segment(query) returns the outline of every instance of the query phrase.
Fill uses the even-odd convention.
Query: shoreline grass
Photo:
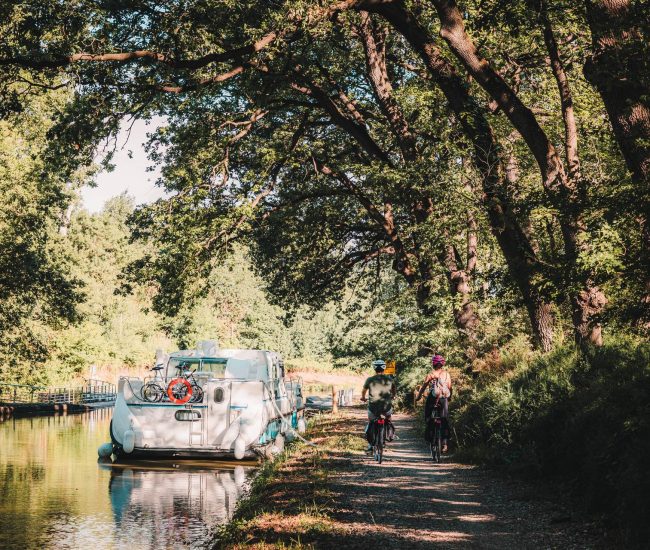
[[[240,502],[232,519],[214,532],[212,543],[212,549],[236,550],[244,547],[266,549],[276,548],[313,549],[315,542],[337,530],[331,518],[333,497],[328,488],[328,478],[335,469],[336,460],[364,450],[365,440],[350,431],[349,419],[342,416],[329,414],[316,416],[308,425],[307,437],[315,446],[297,440],[272,461],[264,463],[252,483],[249,492]]]

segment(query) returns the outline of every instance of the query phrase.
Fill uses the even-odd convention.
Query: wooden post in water
[[[335,385],[332,385],[332,414],[337,414],[338,412],[338,393]]]

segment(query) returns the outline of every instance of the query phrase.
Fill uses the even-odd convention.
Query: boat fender
[[[284,450],[285,446],[285,436],[279,433],[276,437],[274,442],[274,446],[277,450],[276,452],[280,453]]]
[[[238,489],[242,490],[246,481],[246,476],[245,469],[241,466],[236,466],[234,470],[234,477],[235,483]]]
[[[234,455],[237,460],[243,459],[245,454],[245,447],[246,447],[244,438],[240,435],[235,439],[234,446]]]
[[[101,445],[98,449],[98,456],[102,459],[110,457],[113,452],[113,444],[110,442]]]
[[[243,438],[246,443],[251,443],[256,440],[259,434],[259,427],[243,419],[240,423],[239,437]]]
[[[293,429],[289,429],[286,433],[285,436],[286,442],[289,443],[293,442],[295,440],[296,436],[295,432]]]
[[[304,417],[301,417],[298,421],[298,432],[301,433],[305,433],[306,431],[306,423]]]
[[[239,435],[241,426],[239,418],[232,422],[223,437],[222,444],[224,448],[231,448],[236,438]]]
[[[123,439],[123,451],[128,454],[134,450],[135,446],[135,432],[131,429],[129,429],[124,432]]]

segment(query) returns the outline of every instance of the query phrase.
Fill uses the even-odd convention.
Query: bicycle
[[[170,400],[183,403],[187,402],[192,403],[199,403],[203,401],[204,393],[201,387],[196,380],[194,376],[195,371],[191,371],[186,363],[180,363],[176,368],[177,372],[177,376],[168,384],[166,393]],[[188,400],[187,398],[188,392],[192,392]]]
[[[442,425],[443,419],[440,415],[440,407],[438,401],[437,401],[432,413],[431,418],[434,430],[430,444],[430,448],[431,456],[434,462],[439,463],[441,462],[442,454]]]
[[[154,403],[162,401],[166,394],[165,390],[163,387],[165,381],[160,372],[164,367],[163,365],[156,365],[150,370],[154,372],[154,379],[144,384],[140,391],[142,399],[148,402]]]
[[[387,419],[381,414],[377,419],[373,420],[371,427],[373,436],[372,447],[374,459],[380,464],[382,463],[386,437],[386,429]]]

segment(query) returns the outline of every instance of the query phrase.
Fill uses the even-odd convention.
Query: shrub
[[[606,512],[617,527],[621,527],[630,542],[640,542],[649,536],[647,520],[650,515],[650,472],[647,465],[650,454],[650,344],[619,336],[603,347],[580,354],[573,346],[565,346],[545,355],[530,356],[520,355],[507,372],[498,378],[488,377],[460,395],[460,402],[455,423],[462,452],[473,458],[497,463],[538,476],[551,476],[566,484],[582,497],[592,511]]]

